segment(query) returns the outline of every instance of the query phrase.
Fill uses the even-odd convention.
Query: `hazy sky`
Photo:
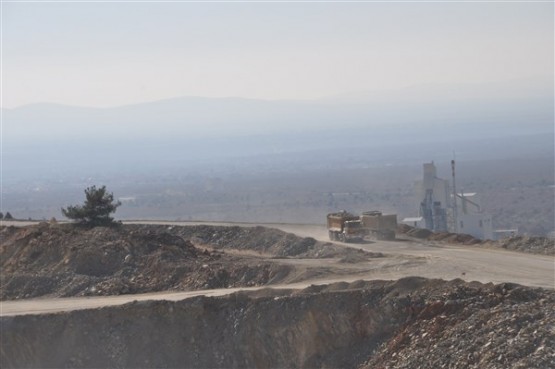
[[[553,79],[554,3],[433,3],[429,2],[401,3],[48,3],[11,3],[2,4],[3,106],[9,108],[37,102],[50,102],[88,106],[112,106],[180,96],[199,96],[214,97],[231,96],[270,99],[309,99],[355,91],[401,88],[417,84],[501,81],[534,78]]]

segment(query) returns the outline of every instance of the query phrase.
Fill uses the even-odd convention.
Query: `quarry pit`
[[[96,229],[81,231],[65,226],[41,224],[22,228],[2,228],[2,272],[1,361],[2,368],[176,368],[318,368],[555,368],[555,291],[549,285],[549,271],[542,273],[542,262],[552,262],[552,257],[499,250],[480,250],[408,240],[343,247],[317,238],[296,236],[291,233],[258,227],[251,228],[218,226],[125,225],[119,230]],[[446,259],[446,269],[451,268],[447,256],[497,254],[500,265],[520,262],[517,267],[506,271],[505,278],[522,284],[496,281],[501,271],[492,266],[490,274],[470,269],[471,256],[459,262],[467,273],[461,274],[458,268],[438,279],[434,275],[404,276],[437,265],[440,256]],[[45,306],[54,300],[62,307],[26,312],[19,307],[30,303]],[[95,306],[74,307],[76,301],[95,301]],[[529,276],[528,263],[536,265],[535,277]],[[88,255],[90,263],[84,263],[81,255]],[[109,300],[125,298],[112,304]]]

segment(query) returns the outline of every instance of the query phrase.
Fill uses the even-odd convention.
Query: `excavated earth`
[[[0,227],[0,262],[1,272],[0,300],[41,297],[58,297],[131,294],[173,290],[177,291],[269,285],[281,282],[289,282],[296,269],[292,264],[279,263],[277,259],[292,258],[337,258],[350,262],[363,261],[384,256],[382,254],[344,248],[327,243],[318,242],[312,238],[301,238],[278,230],[261,227],[175,226],[151,225],[121,225],[114,227],[83,228],[68,224],[51,224],[45,223],[23,227]]]
[[[411,277],[395,281],[340,283],[323,286],[312,286],[303,290],[264,290],[238,293],[224,297],[196,297],[175,302],[165,301],[135,302],[119,306],[51,314],[4,317],[0,319],[2,338],[0,363],[2,368],[289,368],[500,368],[555,368],[555,291],[512,284],[484,284],[459,280],[447,281]]]
[[[524,236],[516,236],[495,241],[489,240],[481,240],[467,234],[461,234],[445,232],[436,233],[426,229],[415,228],[404,224],[400,224],[397,229],[397,233],[402,234],[417,239],[424,239],[429,241],[450,244],[472,246],[476,246],[492,248],[500,248],[513,251],[528,253],[547,255],[555,255],[555,240],[544,237]]]
[[[269,288],[219,297],[200,296],[177,301],[144,301],[95,309],[68,311],[49,314],[1,316],[0,368],[382,368],[481,368],[555,368],[555,291],[512,284],[488,284],[409,277],[398,280],[313,285],[303,290]],[[247,286],[269,286],[298,280],[298,265],[316,258],[317,266],[331,257],[348,268],[357,263],[388,259],[387,255],[338,246],[263,227],[124,225],[113,227],[80,228],[69,224],[41,224],[23,227],[0,227],[1,299],[6,300],[25,298],[132,294],[157,291],[184,291]],[[422,234],[410,229],[404,232],[406,236],[440,242],[483,245],[461,235]],[[505,248],[529,252],[531,240],[513,240],[515,246]],[[533,252],[543,253],[546,248],[539,243]]]

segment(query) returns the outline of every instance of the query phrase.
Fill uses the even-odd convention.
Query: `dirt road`
[[[468,281],[492,282],[494,283],[511,282],[534,287],[555,288],[555,265],[553,257],[468,246],[451,246],[406,240],[380,241],[363,244],[338,244],[349,247],[387,254],[391,257],[354,264],[337,264],[331,265],[337,273],[302,277],[303,282],[280,285],[272,285],[272,288],[304,288],[312,284],[322,284],[343,281],[350,282],[361,279],[368,280],[384,279],[391,280],[409,276],[418,276],[430,278],[439,278],[448,280],[458,278]],[[241,290],[255,290],[263,287],[254,288],[216,289],[190,292],[168,293],[152,293],[137,295],[126,295],[103,297],[42,299],[6,301],[0,302],[0,316],[47,313],[60,311],[86,309],[122,304],[134,301],[157,300],[179,300],[201,295],[216,296],[228,294]],[[144,224],[195,225],[201,224],[218,225],[264,226],[278,229],[305,237],[311,237],[327,243],[327,231],[324,226],[317,225],[224,223],[135,221],[126,223]],[[283,260],[271,259],[276,262],[292,263],[309,268],[330,267],[331,262],[320,259]],[[16,225],[27,225],[18,221]]]
[[[151,293],[130,295],[108,296],[41,299],[32,299],[13,301],[4,301],[0,302],[0,316],[30,315],[39,314],[52,313],[64,311],[79,310],[126,304],[126,303],[146,301],[151,300],[160,300],[177,301],[198,296],[222,296],[243,290],[248,291],[253,291],[262,289],[266,287],[252,287],[248,288],[239,288],[217,289],[183,292],[171,292]],[[295,289],[308,287],[310,283],[300,283],[292,285],[276,285],[271,287],[277,289]]]
[[[333,242],[339,245],[375,252],[380,252],[395,256],[394,261],[389,260],[380,262],[371,261],[377,265],[365,275],[357,274],[356,279],[397,279],[408,276],[418,276],[430,278],[452,279],[459,278],[467,281],[494,282],[492,283],[511,282],[534,287],[555,288],[555,257],[521,253],[499,249],[481,248],[477,246],[449,246],[427,241],[418,241],[400,240],[398,241],[379,241],[363,244],[349,244]],[[187,222],[170,222],[138,221],[129,223],[189,225],[197,225],[201,224],[254,226],[262,225],[266,227],[279,229],[303,237],[312,237],[320,241],[329,242],[326,228],[322,225],[307,225],[278,223],[274,224]],[[321,260],[304,261],[314,265],[321,264]]]

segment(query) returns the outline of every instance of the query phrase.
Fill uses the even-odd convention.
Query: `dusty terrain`
[[[184,291],[283,284],[307,281],[322,283],[363,279],[394,279],[415,275],[431,278],[461,278],[469,281],[494,282],[513,282],[527,285],[553,288],[553,257],[539,256],[520,257],[519,253],[503,251],[473,242],[457,242],[452,238],[424,242],[413,232],[407,237],[400,233],[398,241],[368,241],[362,244],[344,244],[328,242],[325,228],[318,226],[286,225],[273,225],[283,230],[253,225],[240,227],[211,224],[172,223],[158,224],[125,224],[116,228],[102,228],[84,229],[65,224],[40,223],[26,226],[0,228],[1,281],[0,298],[4,300],[39,297],[62,297],[134,294],[161,291]],[[426,234],[430,240],[438,236]]]
[[[173,290],[185,291],[191,290],[268,285],[277,283],[296,282],[317,276],[344,274],[352,269],[350,265],[369,260],[382,258],[384,254],[344,248],[328,243],[317,242],[314,238],[302,238],[279,230],[260,227],[245,228],[201,225],[187,227],[152,225],[123,225],[115,228],[99,227],[90,229],[73,227],[69,224],[40,224],[23,227],[4,227],[0,229],[2,280],[0,295],[3,300],[44,296],[56,297],[129,294]],[[319,263],[303,262],[302,259],[313,260],[324,259],[336,261]]]
[[[547,255],[555,255],[555,240],[544,237],[522,236],[515,236],[495,241],[489,240],[483,240],[477,239],[470,235],[466,234],[458,234],[446,232],[439,233],[435,233],[425,229],[420,229],[401,224],[398,228],[398,234],[406,235],[413,238],[439,242],[445,244],[453,244],[493,248],[500,248],[514,251]]]
[[[2,331],[1,367],[51,368],[72,367],[178,367],[213,368],[282,367],[326,368],[555,368],[555,322],[554,257],[514,251],[449,236],[434,240],[435,235],[399,234],[396,241],[367,241],[358,245],[328,242],[324,226],[277,224],[273,226],[177,223],[146,224],[134,223],[112,228],[77,228],[67,224],[32,224],[0,228],[2,273],[0,322]]]

